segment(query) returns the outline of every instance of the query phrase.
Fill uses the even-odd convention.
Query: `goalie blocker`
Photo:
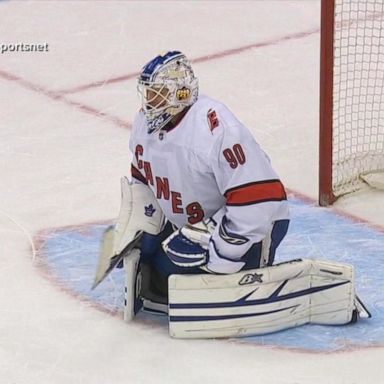
[[[355,322],[358,317],[370,317],[370,314],[355,294],[353,266],[344,264],[314,260],[294,260],[264,268],[244,271],[230,275],[170,275],[169,280],[169,331],[171,336],[177,338],[213,338],[261,335],[307,324],[340,325]],[[138,290],[134,263],[129,262],[126,268],[126,304],[124,314],[125,321],[130,321],[137,310]]]

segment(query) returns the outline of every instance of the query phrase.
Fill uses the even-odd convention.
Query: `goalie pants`
[[[200,268],[196,267],[189,268],[177,266],[171,262],[161,246],[161,242],[165,240],[173,231],[172,225],[168,222],[164,230],[158,235],[152,235],[145,233],[142,238],[141,243],[141,262],[153,265],[158,272],[165,277],[167,277],[172,274],[199,274],[204,273]],[[273,264],[277,247],[278,247],[285,236],[287,232],[289,224],[289,220],[280,220],[275,222],[269,238],[253,245],[247,253],[240,260],[245,262],[244,270],[260,268],[260,266],[269,266]],[[266,265],[262,265],[262,253],[265,252],[265,244],[269,244],[269,249],[267,249],[267,261]]]

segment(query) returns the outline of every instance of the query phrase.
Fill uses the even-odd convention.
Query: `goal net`
[[[340,196],[358,190],[367,182],[375,187],[384,187],[384,0],[322,0],[320,107],[320,181],[319,200],[321,205],[330,205]]]

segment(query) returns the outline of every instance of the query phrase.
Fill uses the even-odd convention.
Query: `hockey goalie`
[[[130,321],[140,309],[144,309],[168,314],[171,336],[187,338],[244,336],[264,334],[308,323],[325,324],[345,324],[355,321],[359,315],[369,315],[355,294],[353,267],[347,265],[314,260],[299,260],[273,265],[277,248],[287,233],[289,222],[289,212],[285,189],[264,151],[259,146],[250,132],[225,105],[209,97],[199,95],[197,79],[186,56],[177,50],[156,57],[143,67],[138,80],[138,90],[142,100],[142,106],[134,121],[129,147],[133,155],[130,181],[125,177],[121,179],[122,193],[121,209],[116,224],[105,232],[94,287],[98,285],[112,269],[123,261],[126,277],[124,318]]]

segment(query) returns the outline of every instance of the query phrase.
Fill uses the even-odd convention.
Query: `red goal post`
[[[366,183],[376,187],[384,187],[384,0],[322,0],[321,9],[320,98],[319,204],[324,206],[332,204],[338,197],[359,189]]]

